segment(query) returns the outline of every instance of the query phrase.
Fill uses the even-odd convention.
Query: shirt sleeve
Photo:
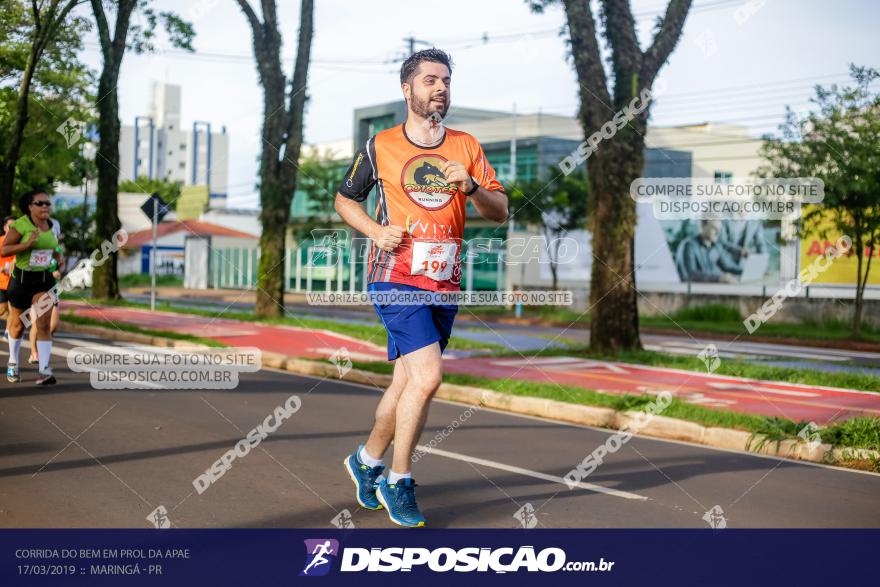
[[[494,169],[488,161],[482,148],[475,139],[476,149],[476,153],[469,172],[478,183],[484,188],[490,191],[504,191],[503,187],[496,177],[496,173]]]
[[[24,235],[32,231],[32,226],[29,220],[26,216],[21,216],[12,224],[12,228],[16,230],[19,234]]]
[[[360,202],[366,200],[371,190],[378,180],[375,168],[375,159],[374,136],[355,154],[351,165],[348,169],[340,186],[338,192],[345,197]]]

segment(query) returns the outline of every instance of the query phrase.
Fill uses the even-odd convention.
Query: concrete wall
[[[672,313],[682,308],[713,304],[721,304],[738,309],[742,317],[746,317],[759,309],[772,294],[765,298],[757,296],[693,295],[650,292],[643,292],[639,300],[640,314],[648,316],[659,316]],[[852,299],[788,298],[783,304],[770,322],[784,323],[821,322],[832,320],[847,322],[852,320],[854,304]],[[862,323],[880,326],[880,300],[870,299],[865,301]]]

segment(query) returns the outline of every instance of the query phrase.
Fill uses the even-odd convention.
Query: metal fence
[[[366,290],[368,251],[353,251],[349,248],[330,247],[321,245],[311,245],[286,249],[284,261],[284,281],[286,290],[298,292],[353,292]],[[260,250],[256,248],[213,248],[211,254],[209,285],[216,288],[252,290],[256,288],[259,270]],[[501,253],[494,251],[483,251],[472,255],[462,254],[462,290],[469,291],[502,290],[505,285],[505,267]]]

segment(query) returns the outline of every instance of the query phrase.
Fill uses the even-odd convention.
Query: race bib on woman
[[[31,251],[29,263],[29,267],[36,267],[40,268],[49,266],[52,259],[52,249],[35,249]]]
[[[450,279],[458,253],[458,245],[454,242],[420,241],[416,239],[413,243],[413,253],[411,267],[411,275],[423,275],[436,281],[445,281]]]

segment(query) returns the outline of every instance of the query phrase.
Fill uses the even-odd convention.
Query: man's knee
[[[440,370],[433,370],[421,373],[415,377],[411,377],[408,388],[421,395],[429,397],[435,393],[441,383],[442,377]]]

